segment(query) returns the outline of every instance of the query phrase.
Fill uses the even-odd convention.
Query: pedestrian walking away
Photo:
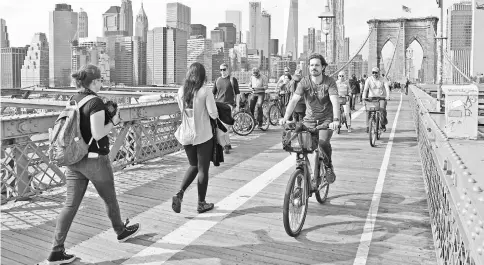
[[[83,140],[89,144],[88,154],[78,162],[67,166],[65,171],[66,181],[66,201],[57,219],[52,250],[47,260],[51,264],[66,264],[75,260],[76,256],[65,253],[64,243],[74,218],[79,208],[90,181],[91,181],[105,205],[107,213],[116,234],[118,242],[123,242],[135,236],[140,230],[140,224],[129,225],[129,220],[123,223],[115,190],[113,169],[108,155],[110,150],[108,134],[120,121],[119,111],[112,113],[112,118],[105,106],[104,102],[95,94],[101,89],[102,81],[100,69],[93,65],[85,65],[80,68],[78,72],[72,74],[79,92],[70,99],[74,101],[79,102],[84,98],[90,95],[94,96],[80,108],[80,129]]]
[[[181,183],[179,192],[172,199],[172,209],[177,213],[181,213],[181,206],[183,199],[184,193],[196,177],[198,181],[198,203],[197,212],[202,213],[214,209],[214,204],[205,201],[208,186],[210,162],[212,158],[214,143],[214,136],[211,123],[211,119],[218,119],[218,113],[212,89],[205,86],[206,72],[204,66],[197,62],[189,66],[184,85],[178,89],[177,100],[179,108],[182,113],[182,123],[175,134],[179,142],[182,144],[188,159],[189,166]]]

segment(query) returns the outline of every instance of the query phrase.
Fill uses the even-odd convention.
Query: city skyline
[[[350,49],[350,55],[354,54],[368,33],[368,26],[366,21],[373,18],[408,17],[423,17],[431,15],[439,17],[440,13],[435,1],[420,1],[416,0],[398,1],[370,0],[365,2],[351,1],[345,1],[345,35],[351,38]],[[30,0],[19,0],[14,2],[10,1],[0,1],[0,17],[6,20],[10,37],[10,47],[22,47],[30,43],[31,37],[38,32],[48,33],[48,13],[56,3],[60,1],[46,0],[41,2]],[[184,0],[179,2],[192,8],[192,24],[204,24],[210,31],[220,23],[225,22],[225,10],[240,10],[242,14],[242,32],[246,32],[249,28],[249,6],[247,1],[239,0],[231,1],[230,6],[226,1],[216,0],[211,1],[211,10],[210,15],[203,11],[206,7],[205,1],[195,0]],[[77,0],[73,1],[63,1],[72,6],[73,12],[79,12],[81,8],[86,12],[89,18],[89,37],[102,36],[102,14],[112,6],[121,6],[121,0],[106,0],[101,3],[93,0]],[[271,39],[279,39],[279,45],[285,45],[285,36],[287,29],[287,22],[283,20],[288,17],[290,1],[261,0],[262,10],[267,10],[271,15],[272,24],[271,29]],[[298,50],[302,50],[302,37],[310,26],[320,30],[320,22],[317,16],[324,8],[325,1],[307,0],[299,0]],[[132,3],[133,13],[137,13],[143,3],[146,14],[150,21],[149,29],[166,26],[166,3],[154,0],[134,0]],[[27,15],[31,21],[37,20],[36,23],[26,24],[20,20]],[[411,8],[413,13],[402,13],[402,4]],[[445,3],[444,8],[461,1],[453,0]],[[362,49],[363,58],[367,57],[368,49]],[[27,6],[30,8],[18,8],[21,6]],[[364,15],[359,11],[365,10]]]

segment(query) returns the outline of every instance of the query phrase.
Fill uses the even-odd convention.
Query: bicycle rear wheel
[[[270,112],[269,114],[270,105],[269,105],[266,100],[263,104],[262,109],[263,114],[262,121],[262,126],[259,128],[263,131],[267,131],[269,127],[270,123]]]
[[[255,121],[253,117],[253,116],[246,112],[242,111],[240,111],[233,116],[234,120],[233,131],[237,134],[243,136],[245,136],[249,134],[254,130],[255,126]]]
[[[270,123],[271,125],[276,126],[278,123],[280,116],[279,111],[276,105],[274,104],[273,104],[269,107],[269,111]]]
[[[307,188],[308,186],[307,180],[303,170],[298,168],[294,171],[290,177],[287,185],[285,194],[284,198],[283,211],[283,221],[284,227],[286,232],[289,236],[294,237],[298,236],[301,231],[304,224],[307,212],[308,204]]]
[[[376,120],[374,115],[371,115],[370,119],[369,130],[369,136],[370,144],[373,148],[374,147],[376,146],[377,134],[377,125]]]
[[[381,116],[382,115],[378,114],[376,120],[376,138],[378,141],[381,137],[382,130],[380,126],[381,126],[381,119],[380,121]]]

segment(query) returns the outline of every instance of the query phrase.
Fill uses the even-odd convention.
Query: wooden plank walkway
[[[311,197],[305,225],[300,237],[293,238],[286,235],[282,222],[282,203],[287,180],[294,169],[294,159],[280,148],[280,129],[273,127],[267,132],[254,131],[249,137],[236,136],[233,142],[234,148],[221,166],[211,168],[207,200],[218,204],[214,211],[199,216],[196,212],[197,191],[195,182],[186,193],[180,215],[171,211],[171,196],[177,191],[186,166],[185,153],[178,152],[116,173],[118,197],[123,218],[129,217],[132,222],[142,222],[142,231],[136,238],[124,243],[117,243],[103,204],[94,188],[90,186],[67,237],[66,248],[79,257],[73,264],[161,264],[163,260],[167,264],[436,264],[435,256],[415,131],[407,99],[404,97],[397,122],[388,165],[384,163],[387,144],[400,100],[400,94],[393,94],[388,107],[390,124],[375,149],[370,147],[364,127],[364,114],[354,118],[352,134],[342,130],[342,134],[333,136],[333,154],[337,181],[330,187],[329,200],[322,206]],[[56,218],[65,198],[65,189],[61,187],[44,194],[30,202],[10,203],[2,206],[1,264],[31,264],[44,263],[49,251]],[[380,184],[382,188],[381,197],[374,194]],[[370,241],[364,241],[370,235]]]

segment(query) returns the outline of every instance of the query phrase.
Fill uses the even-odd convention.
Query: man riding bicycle
[[[376,66],[372,70],[372,75],[366,80],[363,93],[363,101],[367,98],[378,97],[383,97],[386,99],[380,101],[380,109],[382,116],[382,120],[381,124],[383,131],[386,131],[386,124],[388,123],[387,118],[387,113],[386,108],[387,102],[390,98],[389,86],[386,78],[379,76],[380,70]],[[366,132],[369,133],[369,111],[366,116]]]
[[[345,78],[345,72],[341,70],[338,74],[338,79],[336,82],[338,90],[339,97],[343,97],[347,99],[345,104],[343,106],[344,114],[346,117],[346,122],[348,125],[348,133],[351,132],[351,119],[350,112],[351,114],[350,105],[350,92],[351,92],[350,88],[349,83]]]
[[[286,110],[285,116],[281,120],[281,124],[285,124],[290,118],[295,107],[303,96],[306,104],[306,115],[303,121],[304,125],[311,128],[314,128],[319,125],[324,124],[329,125],[330,130],[320,130],[318,133],[318,139],[319,150],[325,153],[328,159],[326,166],[326,177],[329,183],[334,183],[336,176],[333,167],[331,158],[332,150],[330,141],[332,134],[332,130],[336,130],[339,125],[339,121],[338,117],[340,116],[338,97],[338,91],[336,83],[334,79],[324,74],[325,69],[328,65],[323,56],[317,53],[314,53],[309,56],[309,65],[310,75],[303,78],[298,84],[295,92],[290,100]]]

